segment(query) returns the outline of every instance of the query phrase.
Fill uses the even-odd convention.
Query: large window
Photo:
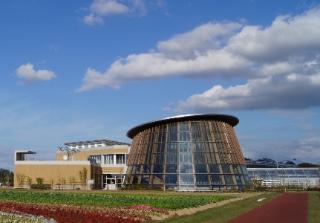
[[[126,154],[117,154],[116,157],[116,164],[126,164],[125,155]]]
[[[109,155],[104,155],[105,160],[105,164],[114,164],[114,155],[112,154],[107,154]]]

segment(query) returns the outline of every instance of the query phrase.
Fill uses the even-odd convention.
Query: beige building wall
[[[80,172],[84,170],[84,167],[87,171],[87,180],[95,180],[98,171],[96,167],[92,167],[89,161],[83,161],[79,162],[71,161],[17,161],[15,164],[15,169],[14,188],[26,188],[30,187],[30,183],[32,184],[36,184],[38,178],[42,178],[44,184],[48,184],[52,186],[53,189],[80,189],[91,188],[82,182],[81,181],[80,176]]]
[[[30,188],[30,184],[37,184],[37,178],[43,179],[43,184],[49,184],[54,189],[86,189],[93,188],[100,189],[106,182],[106,177],[109,177],[113,175],[122,175],[126,173],[127,168],[126,164],[103,164],[105,163],[98,164],[90,163],[89,158],[91,156],[95,156],[111,154],[129,154],[130,146],[126,145],[116,145],[112,146],[108,146],[93,148],[85,148],[74,152],[58,151],[56,153],[56,161],[33,161],[25,160],[25,154],[35,154],[34,152],[28,151],[18,151],[16,154],[15,169],[14,188]],[[87,170],[87,180],[93,180],[89,183],[95,182],[93,186],[83,184],[80,179],[80,173],[85,167]]]
[[[57,151],[56,154],[56,160],[58,161],[62,161],[66,158],[70,160],[77,161],[86,161],[88,160],[90,156],[97,155],[118,154],[129,154],[130,148],[129,146],[125,145],[116,145],[114,146],[107,146],[99,148],[97,148],[81,149],[80,151],[71,153],[68,156],[68,153],[64,151]],[[106,174],[110,173],[115,174],[125,174],[126,172],[127,166],[125,165],[109,165],[101,164],[102,174]]]

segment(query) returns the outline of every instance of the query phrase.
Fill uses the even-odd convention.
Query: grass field
[[[224,200],[230,198],[230,196],[226,196],[213,194],[189,193],[129,193],[131,192],[115,193],[106,192],[104,193],[98,193],[90,192],[92,193],[64,192],[40,191],[18,190],[0,190],[0,200],[30,203],[45,204],[63,204],[74,205],[97,206],[104,206],[111,207],[137,205],[149,205],[158,208],[172,209],[172,210],[184,208],[195,207]]]
[[[266,193],[261,195],[253,197],[243,200],[231,203],[220,207],[209,209],[205,211],[199,212],[193,215],[187,216],[175,217],[168,219],[162,222],[175,223],[195,223],[193,222],[202,223],[210,223],[208,222],[221,223],[227,222],[230,220],[242,214],[262,205],[270,201],[278,195],[278,193]],[[267,198],[260,202],[256,202],[260,198]]]
[[[308,212],[308,222],[311,223],[319,223],[320,221],[320,192],[309,192]]]
[[[54,191],[41,191],[19,190],[0,190],[0,202],[11,201],[25,203],[32,203],[38,205],[58,205],[62,204],[67,205],[74,205],[84,207],[102,207],[103,209],[112,208],[120,209],[124,207],[138,205],[148,205],[157,208],[162,208],[170,210],[176,210],[184,208],[198,207],[206,204],[213,203],[228,199],[237,197],[239,195],[233,194],[197,193],[165,192],[167,193],[156,191],[132,191],[104,192]],[[175,217],[167,219],[161,222],[176,223],[186,223],[190,222],[205,223],[211,222],[220,223],[227,222],[249,211],[267,203],[279,195],[281,193],[265,193],[263,194],[248,198],[243,200],[230,203],[220,207],[216,207],[187,216]],[[320,222],[320,192],[309,192],[308,209],[308,222],[312,223],[316,223]],[[8,216],[2,215],[0,221],[3,222],[7,218],[13,218],[16,216]],[[267,198],[260,202],[256,201],[261,198]]]
[[[190,223],[194,222],[203,223],[207,223],[211,222],[218,223],[224,223],[229,221],[235,218],[240,215],[260,206],[270,201],[280,194],[276,193],[267,193],[262,195],[255,197],[250,198],[240,201],[228,204],[224,206],[216,208],[209,209],[205,211],[199,212],[193,215],[187,216],[176,217],[169,219],[167,219],[163,222],[174,223]],[[309,192],[308,198],[308,223],[320,223],[320,192]],[[257,202],[257,200],[262,197],[268,198],[261,202]]]

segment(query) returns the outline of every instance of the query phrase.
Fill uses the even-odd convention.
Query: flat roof
[[[98,140],[88,140],[84,141],[70,142],[64,144],[64,145],[69,146],[77,146],[81,145],[96,144],[106,144],[107,146],[120,145],[130,145],[130,144],[122,142],[111,140],[105,139],[102,139]]]
[[[234,127],[235,126],[239,123],[239,119],[234,116],[222,114],[188,114],[184,115],[181,115],[169,117],[159,120],[157,120],[141,124],[132,128],[127,132],[127,137],[132,138],[137,134],[142,131],[153,126],[158,125],[170,123],[174,122],[178,122],[192,120],[213,120],[225,122],[229,124]]]
[[[38,154],[36,152],[28,150],[15,150],[15,153],[18,154],[18,153],[21,154]]]

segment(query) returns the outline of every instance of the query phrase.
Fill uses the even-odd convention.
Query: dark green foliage
[[[13,186],[14,174],[10,170],[4,169],[0,169],[0,182],[2,185],[9,186]]]
[[[29,187],[32,189],[46,190],[51,189],[51,185],[49,184],[33,184]]]

